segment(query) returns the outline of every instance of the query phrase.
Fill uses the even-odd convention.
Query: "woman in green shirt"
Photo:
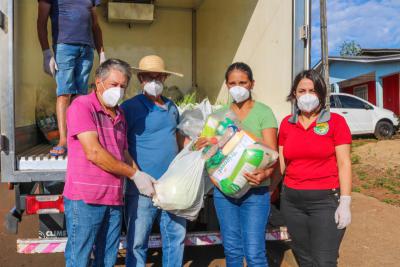
[[[268,188],[269,182],[269,178],[273,171],[273,167],[266,169],[259,169],[245,175],[246,178],[254,187],[247,192],[242,198],[236,199],[226,196],[216,187],[214,187],[214,203],[219,221],[226,259],[226,263],[228,267],[243,266],[243,259],[245,258],[248,266],[268,266],[265,247],[265,232],[270,209],[270,197]],[[239,62],[231,65],[227,70],[225,76],[226,84],[234,101],[230,106],[225,108],[234,112],[241,123],[241,127],[257,137],[259,141],[271,148],[277,151],[277,123],[274,115],[271,109],[266,105],[252,99],[251,92],[255,83],[251,69],[247,64]],[[205,138],[199,138],[196,144],[196,148],[199,149],[209,144],[209,141]]]

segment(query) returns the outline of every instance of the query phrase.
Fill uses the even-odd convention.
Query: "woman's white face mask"
[[[152,96],[156,97],[162,94],[163,89],[164,87],[162,82],[155,80],[150,81],[152,82],[148,82],[144,84],[144,86],[143,90],[148,94]]]
[[[247,88],[240,86],[235,86],[230,88],[229,87],[229,92],[236,103],[240,103],[246,101],[250,96],[250,90],[247,89]]]
[[[308,94],[304,94],[297,98],[297,105],[300,110],[308,113],[314,111],[320,104],[320,102],[318,98],[315,94],[311,94],[307,93]]]
[[[107,89],[103,92],[102,97],[105,106],[106,105],[108,107],[115,107],[123,97],[124,93],[124,89],[120,87],[112,87]]]

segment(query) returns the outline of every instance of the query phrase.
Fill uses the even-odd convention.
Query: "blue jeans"
[[[126,195],[125,201],[126,203],[126,213],[127,235],[127,244],[126,267],[132,267],[145,266],[146,262],[149,237],[151,233],[153,223],[156,218],[160,224],[160,229],[162,240],[162,267],[169,267],[182,266],[184,247],[184,241],[186,233],[186,220],[182,218],[157,208],[153,204],[151,199],[143,195],[136,194],[132,195]]]
[[[92,266],[98,266],[111,267],[115,265],[118,251],[122,218],[122,206],[91,205],[79,200],[70,200],[64,197],[65,214],[68,237],[68,239],[65,251],[66,267],[84,267],[88,266],[90,255],[95,245],[94,253],[95,259]]]
[[[265,236],[270,208],[270,196],[268,191],[268,187],[251,188],[248,193],[239,199],[236,199],[225,196],[220,190],[214,187],[214,203],[220,227],[227,267],[232,267],[243,266],[243,259],[246,258],[247,266],[251,267],[260,266],[264,267],[268,265],[266,254],[265,241]]]
[[[93,48],[87,45],[71,44],[66,44],[62,43],[54,45],[53,49],[54,49],[55,60],[57,64],[58,69],[56,72],[55,77],[57,85],[57,96],[64,95],[83,95],[88,93],[88,82],[93,63],[94,53]]]

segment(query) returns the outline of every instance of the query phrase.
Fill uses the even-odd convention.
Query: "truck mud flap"
[[[43,254],[64,252],[67,240],[67,238],[51,238],[47,239],[17,239],[17,252],[23,254],[30,254],[41,253]],[[194,232],[192,233],[188,233],[185,240],[185,246],[199,246],[220,245],[222,242],[219,232]],[[289,239],[286,227],[281,227],[274,229],[270,229],[266,234],[266,241],[288,241]],[[162,244],[160,235],[151,235],[149,239],[149,248],[160,248]],[[125,237],[121,237],[120,244],[120,249],[126,249],[126,241]]]

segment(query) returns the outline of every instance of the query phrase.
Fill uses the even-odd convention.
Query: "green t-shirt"
[[[249,132],[253,134],[259,138],[263,138],[262,133],[263,130],[269,128],[278,128],[277,121],[270,107],[262,103],[256,101],[253,107],[250,111],[246,118],[242,122],[242,126],[244,130]]]
[[[263,139],[262,132],[264,129],[273,128],[278,128],[277,121],[270,107],[262,103],[255,101],[254,105],[248,114],[242,122],[241,120],[241,127],[246,131],[254,135],[259,138]],[[220,111],[224,110],[228,111],[231,105],[228,105],[219,110]]]
[[[270,107],[262,103],[255,101],[254,105],[248,114],[241,123],[242,129],[254,135],[258,138],[263,139],[262,130],[270,128],[278,128],[277,120]],[[270,179],[268,179],[256,187],[268,186],[270,183]],[[216,112],[222,112],[230,110],[230,105],[227,105]]]

